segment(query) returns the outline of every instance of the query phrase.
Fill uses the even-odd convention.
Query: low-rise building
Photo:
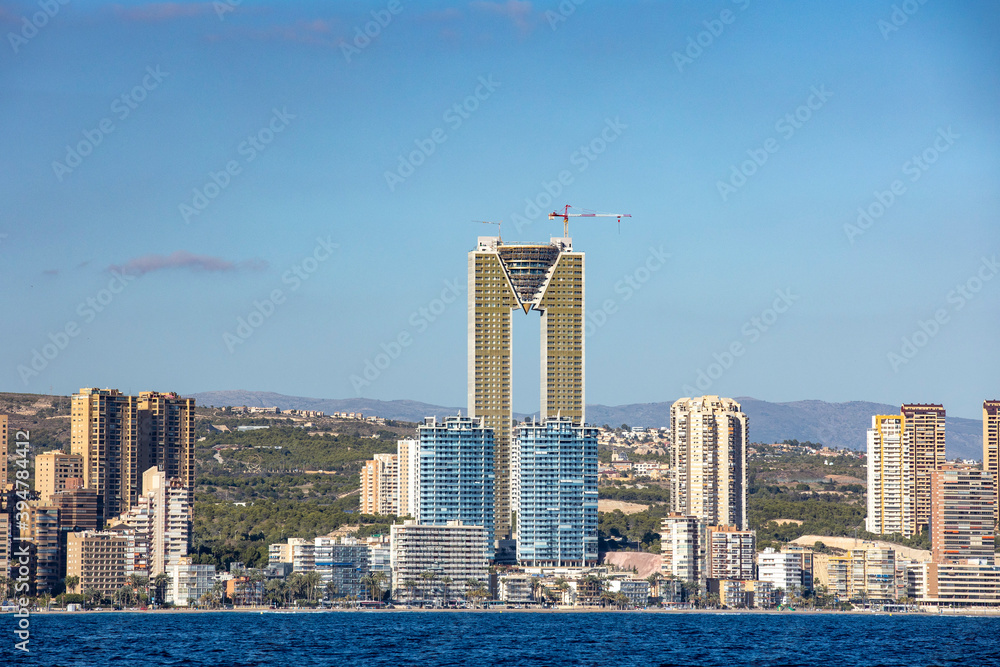
[[[177,606],[190,606],[196,603],[205,593],[211,592],[215,582],[215,566],[210,564],[194,564],[188,556],[179,557],[178,562],[169,565],[167,571],[170,581],[167,591],[166,601]]]
[[[780,589],[789,596],[802,586],[801,558],[798,554],[777,552],[771,548],[767,548],[758,556],[758,579],[772,583],[776,589]]]
[[[609,584],[609,591],[613,593],[619,593],[625,596],[628,600],[629,606],[637,608],[644,608],[649,604],[650,590],[650,585],[648,581],[640,579],[626,579],[622,580],[612,580]]]
[[[508,574],[499,577],[499,599],[510,604],[527,604],[533,602],[532,589],[532,582],[537,579],[529,575],[519,574]]]
[[[988,563],[984,560],[980,561],[970,560],[963,563],[921,563],[920,592],[917,600],[920,605],[932,607],[1000,607],[1000,566]]]
[[[67,534],[67,576],[78,576],[79,582],[76,590],[84,593],[93,588],[106,597],[112,597],[117,590],[126,584],[128,564],[128,539],[120,534],[108,531],[96,532],[90,531]]]
[[[453,520],[445,525],[419,525],[414,521],[407,521],[402,525],[391,525],[391,553],[392,581],[398,594],[413,597],[416,589],[422,588],[424,594],[435,586],[433,582],[447,578],[452,582],[449,586],[451,595],[462,595],[475,581],[485,585],[489,578],[487,553],[489,546],[485,528],[481,526],[467,526]]]

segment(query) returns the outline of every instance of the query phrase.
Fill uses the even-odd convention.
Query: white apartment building
[[[704,577],[702,570],[704,535],[704,526],[697,517],[689,515],[671,514],[661,520],[661,556],[662,560],[661,571],[665,577],[674,577],[680,580],[700,583]]]
[[[398,592],[413,584],[419,585],[426,579],[422,575],[429,572],[434,576],[434,582],[440,582],[446,578],[450,580],[448,585],[450,598],[463,595],[469,580],[476,580],[484,585],[489,581],[488,554],[493,551],[485,527],[464,525],[457,521],[450,521],[445,525],[420,525],[412,520],[406,520],[404,525],[391,525],[391,563],[393,584]]]
[[[912,536],[914,524],[914,484],[913,463],[904,434],[904,417],[900,415],[873,415],[872,426],[867,433],[868,487],[866,529],[875,534],[901,534],[907,537]]]
[[[780,553],[771,548],[766,548],[758,557],[758,577],[760,581],[770,582],[776,588],[780,588],[788,595],[802,584],[801,557],[798,553]]]

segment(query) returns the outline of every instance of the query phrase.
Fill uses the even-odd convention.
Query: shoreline
[[[248,614],[316,614],[339,613],[451,613],[499,614],[503,613],[536,614],[685,614],[736,615],[780,615],[787,616],[810,615],[849,615],[927,617],[1000,617],[1000,608],[977,610],[951,609],[898,612],[854,610],[850,611],[810,609],[788,610],[764,609],[637,609],[621,610],[604,608],[572,607],[541,609],[533,608],[451,609],[428,609],[397,607],[392,609],[277,609],[254,607],[244,607],[232,609],[195,609],[185,608],[140,610],[136,609],[115,610],[111,609],[68,611],[61,609],[31,611],[32,615],[51,615],[106,614],[110,613],[171,614],[237,613]],[[12,612],[3,612],[0,616],[5,615]]]

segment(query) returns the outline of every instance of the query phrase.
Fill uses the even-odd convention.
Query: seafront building
[[[518,495],[512,506],[516,512],[517,561],[523,566],[531,567],[544,566],[592,566],[598,564],[597,429],[579,425],[565,417],[550,418],[519,424],[516,428],[512,459],[516,464]]]
[[[166,594],[166,601],[178,607],[190,606],[198,602],[204,594],[211,592],[216,580],[215,564],[198,564],[192,563],[190,557],[184,556],[177,562],[170,565],[166,571],[169,578],[169,583]]]
[[[489,580],[488,564],[492,553],[492,542],[482,526],[465,526],[455,520],[443,526],[418,524],[412,520],[406,520],[403,525],[395,524],[391,526],[391,556],[392,580],[396,599],[439,596],[462,597],[473,581],[486,585]],[[446,578],[448,591],[441,590],[442,583]]]
[[[369,595],[362,579],[369,573],[369,550],[368,545],[353,538],[335,538],[325,536],[314,538],[314,569],[320,576],[320,588],[325,594],[329,585],[333,590],[332,598],[343,598],[364,599]]]
[[[700,584],[704,578],[703,571],[704,546],[705,540],[703,523],[696,516],[672,513],[661,520],[661,572],[664,577]]]
[[[737,401],[717,396],[678,399],[671,408],[672,458],[673,479],[670,498],[672,512],[696,516],[707,525],[733,525],[740,529],[746,528],[746,451],[748,439],[748,420]]]
[[[446,525],[454,520],[466,525],[482,526],[491,536],[494,531],[494,444],[492,431],[484,426],[484,418],[455,416],[440,422],[430,416],[417,428],[419,445],[418,462],[419,477],[418,500],[419,523],[429,525]]]
[[[897,582],[896,554],[893,549],[871,546],[849,550],[846,554],[839,556],[829,556],[827,563],[828,588],[831,594],[841,601],[856,601],[878,603],[886,603],[895,601],[899,593]]]
[[[514,311],[541,313],[541,419],[562,416],[581,426],[584,422],[584,253],[573,251],[571,238],[552,238],[548,244],[506,244],[498,237],[479,237],[477,247],[468,254],[468,409],[470,417],[483,417],[485,428],[492,430],[494,437],[494,540],[508,540],[513,535],[511,481],[513,468],[511,459],[513,411],[512,392],[512,328]]]
[[[932,502],[931,537],[933,562],[938,563],[960,563],[974,561],[987,565],[993,565],[995,560],[994,539],[997,516],[996,494],[993,476],[990,472],[969,466],[949,464],[931,472]]]
[[[758,555],[758,580],[769,582],[776,588],[784,592],[786,596],[791,596],[802,584],[801,558],[798,554],[777,552],[772,548],[767,548]]]
[[[106,597],[112,597],[117,590],[126,584],[129,566],[129,538],[113,531],[85,531],[67,534],[67,546],[66,575],[78,577],[79,583],[75,592],[82,592],[93,588]]]
[[[756,553],[756,536],[754,531],[738,529],[734,526],[708,526],[706,530],[707,564],[705,575],[709,579],[737,581],[756,579],[755,559]]]

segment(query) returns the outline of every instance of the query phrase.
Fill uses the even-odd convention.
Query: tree
[[[453,579],[450,577],[444,576],[446,577],[439,578],[442,586],[442,594],[444,601],[445,606],[447,606],[448,599],[450,590],[450,586],[453,582]]]
[[[103,594],[97,588],[91,587],[84,591],[84,595],[88,605],[91,606],[96,606],[104,599]]]
[[[153,582],[156,594],[156,599],[159,604],[163,604],[165,601],[165,594],[167,585],[171,578],[165,573],[161,572],[154,577]]]
[[[332,602],[337,596],[338,592],[338,588],[335,582],[329,581],[324,588],[325,599],[330,602],[332,607]]]
[[[75,588],[79,585],[80,581],[80,576],[70,575],[65,578],[65,584],[67,591],[71,593],[76,593]]]
[[[317,597],[317,591],[318,587],[321,582],[321,574],[317,571],[313,570],[308,572],[304,576],[304,582],[307,594],[307,600],[310,602],[315,602]]]

